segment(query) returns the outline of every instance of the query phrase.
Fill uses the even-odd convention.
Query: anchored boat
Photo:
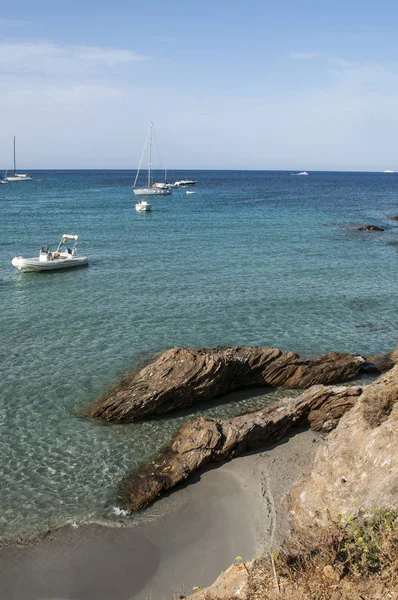
[[[165,195],[170,195],[172,192],[170,188],[166,183],[162,184],[154,184],[151,177],[152,161],[153,128],[153,123],[151,122],[147,138],[145,142],[144,148],[136,175],[133,187],[133,191],[135,195],[140,196]],[[147,187],[141,188],[136,187],[144,155],[148,144],[149,139],[149,150],[148,173]]]
[[[13,258],[12,265],[23,272],[44,271],[78,267],[88,265],[88,257],[77,257],[77,251],[78,235],[64,234],[61,239],[56,250],[53,252],[48,248],[42,248],[38,257],[28,258],[24,258],[20,256]]]
[[[17,173],[16,164],[16,139],[14,135],[14,171],[13,175],[11,175],[7,176],[7,171],[5,176],[1,181],[1,183],[15,182],[22,181],[31,181],[33,178],[29,174],[25,173]]]
[[[135,206],[136,211],[139,212],[150,212],[152,208],[152,205],[145,200],[139,200],[137,204]]]

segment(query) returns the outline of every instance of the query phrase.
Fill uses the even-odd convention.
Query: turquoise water
[[[131,192],[132,172],[124,171],[35,172],[35,181],[0,186],[0,490],[0,535],[39,530],[69,522],[114,517],[114,488],[127,471],[154,452],[189,414],[132,425],[106,426],[81,417],[86,406],[133,365],[170,346],[210,346],[220,344],[250,344],[280,347],[306,354],[320,354],[331,350],[364,353],[388,352],[397,344],[398,290],[398,223],[387,218],[398,214],[398,175],[351,173],[312,173],[307,177],[291,176],[289,172],[173,172],[169,180],[193,175],[198,181],[195,195],[186,195],[184,190],[175,190],[172,196],[152,199],[152,214],[137,214]],[[21,274],[10,265],[13,255],[36,256],[41,245],[55,245],[63,233],[79,233],[80,255],[89,255],[90,268],[48,274]],[[273,395],[228,402],[206,410],[207,415],[228,415],[262,405]],[[353,231],[354,226],[371,223],[386,227],[383,233]]]

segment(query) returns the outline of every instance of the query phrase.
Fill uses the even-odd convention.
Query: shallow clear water
[[[59,172],[35,172],[35,181],[0,186],[0,536],[73,522],[113,517],[114,490],[128,469],[151,455],[190,414],[131,425],[104,425],[81,417],[85,407],[126,370],[152,354],[172,346],[210,346],[220,344],[248,344],[274,346],[307,354],[319,354],[332,350],[374,354],[390,351],[397,344],[398,290],[398,223],[387,218],[398,213],[398,175],[345,173],[314,173],[300,178],[283,172],[170,172],[170,179],[193,174],[198,181],[195,195],[186,195],[184,190],[175,190],[170,197],[154,198],[152,214],[136,214],[131,190],[132,172],[122,171]],[[13,255],[36,256],[41,245],[56,245],[62,233],[77,233],[80,237],[80,253],[89,255],[90,268],[55,273],[21,274],[10,265]],[[207,415],[229,415],[263,405],[275,396],[270,395],[227,402],[206,410]],[[380,224],[387,229],[382,233],[353,231],[356,225]]]

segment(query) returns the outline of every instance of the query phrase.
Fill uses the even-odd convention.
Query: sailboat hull
[[[168,195],[172,194],[170,189],[158,188],[136,188],[138,189],[133,189],[134,194],[137,196],[144,196],[163,195]]]
[[[25,181],[31,181],[34,179],[30,176],[21,176],[15,175],[17,176],[8,176],[4,178],[4,181],[8,182]]]

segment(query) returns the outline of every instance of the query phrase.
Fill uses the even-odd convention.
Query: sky
[[[259,0],[141,1],[69,0],[65,2],[20,0],[3,6],[0,15],[0,170],[11,169],[13,136],[17,136],[17,156],[19,169],[104,168],[137,169],[150,121],[154,122],[158,149],[153,166],[163,167],[167,152],[169,168],[181,169],[398,170],[398,47],[396,30],[398,3],[390,1]]]

